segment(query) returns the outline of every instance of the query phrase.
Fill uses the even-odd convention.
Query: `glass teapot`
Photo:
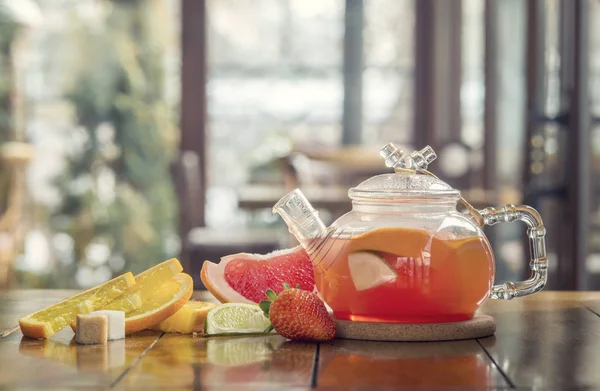
[[[280,214],[293,234],[307,252],[313,265],[317,289],[321,297],[332,309],[337,319],[368,322],[413,323],[431,323],[469,320],[488,297],[495,299],[510,299],[535,293],[543,289],[547,280],[547,262],[545,248],[545,228],[537,211],[528,206],[507,205],[500,208],[488,208],[478,211],[460,196],[460,192],[427,171],[428,164],[437,158],[431,146],[407,155],[389,143],[380,152],[388,167],[394,168],[394,173],[377,175],[350,189],[348,194],[352,201],[352,210],[335,221],[330,227],[326,227],[301,191],[297,189],[285,195],[273,206],[273,211]],[[528,225],[532,275],[530,279],[522,282],[507,282],[501,285],[493,285],[495,269],[493,252],[481,226],[514,221],[521,221]],[[466,213],[458,212],[458,202],[465,207]]]

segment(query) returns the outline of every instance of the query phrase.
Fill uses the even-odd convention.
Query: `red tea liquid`
[[[327,239],[330,243],[323,243],[324,250],[313,255],[317,287],[323,299],[333,310],[336,318],[344,320],[399,323],[430,323],[459,321],[471,319],[478,308],[488,296],[494,279],[494,261],[492,252],[486,239],[478,237],[453,240],[423,230],[400,228],[381,228],[347,239]],[[369,251],[381,257],[398,274],[394,279],[368,289],[357,291],[348,266],[348,255],[358,251]]]

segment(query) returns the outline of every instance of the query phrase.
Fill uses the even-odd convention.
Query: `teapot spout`
[[[313,239],[317,239],[326,231],[326,227],[319,217],[317,212],[299,189],[295,189],[284,196],[275,204],[272,210],[280,215],[286,223],[291,234],[306,248]]]

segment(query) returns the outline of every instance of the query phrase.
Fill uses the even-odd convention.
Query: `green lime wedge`
[[[209,336],[214,335],[248,334],[265,333],[270,327],[270,322],[262,310],[258,305],[241,303],[227,303],[216,306],[208,312],[205,322],[205,335]]]

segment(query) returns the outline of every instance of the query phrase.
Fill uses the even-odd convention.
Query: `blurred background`
[[[196,279],[203,260],[241,251],[264,252],[291,245],[286,226],[269,210],[287,190],[300,186],[328,224],[351,208],[346,190],[372,175],[387,172],[377,151],[389,141],[408,151],[432,145],[440,157],[429,168],[463,193],[477,207],[523,202],[539,209],[546,223],[550,272],[549,289],[600,289],[600,0],[0,0],[0,288],[87,288],[128,270],[137,272],[177,255]],[[485,229],[496,252],[497,282],[528,277],[527,244],[522,226],[506,224]]]

